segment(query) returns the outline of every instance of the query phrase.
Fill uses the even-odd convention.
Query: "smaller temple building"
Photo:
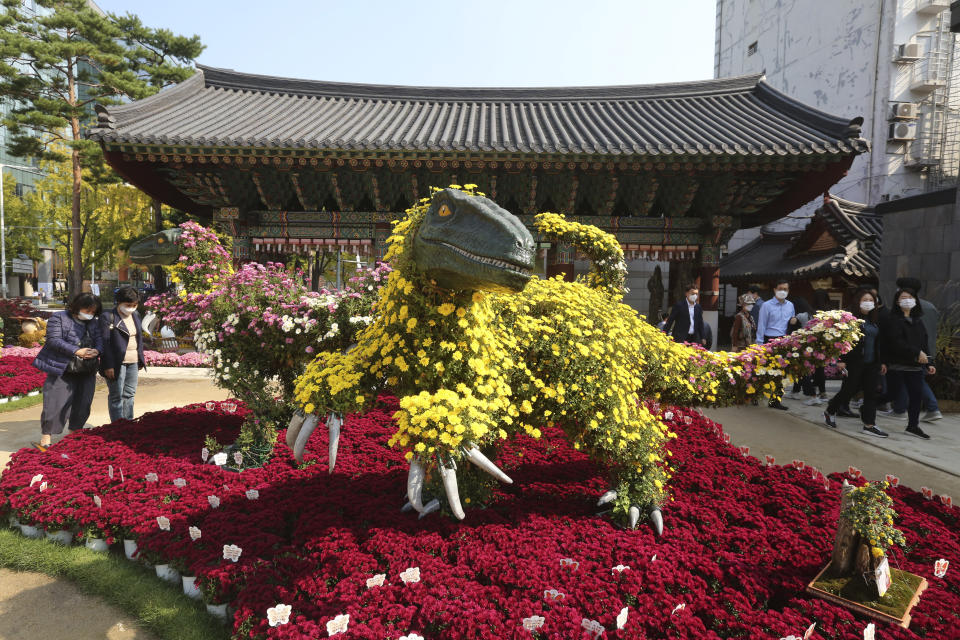
[[[805,228],[799,231],[763,231],[760,237],[722,259],[720,266],[720,282],[737,288],[739,296],[752,284],[764,291],[770,291],[780,279],[790,280],[792,298],[802,298],[814,308],[834,308],[846,306],[852,293],[860,286],[877,286],[881,254],[882,218],[869,206],[827,195]],[[728,314],[735,313],[735,309],[726,308]]]

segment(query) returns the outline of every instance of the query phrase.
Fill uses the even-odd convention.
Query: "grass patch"
[[[813,587],[899,619],[904,616],[916,591],[920,585],[922,578],[910,573],[891,568],[891,586],[882,598],[878,598],[875,585],[866,583],[861,576],[836,577],[824,575],[814,583]]]
[[[35,396],[25,396],[18,400],[0,404],[0,413],[3,413],[31,407],[42,403],[43,397],[41,393]]]
[[[42,540],[28,539],[9,529],[1,529],[0,534],[0,566],[19,571],[30,571],[70,580],[86,593],[97,596],[137,619],[142,627],[165,639],[172,640],[227,640],[230,636],[228,629],[209,615],[201,602],[193,600],[182,594],[180,589],[159,580],[153,571],[126,559],[121,552],[97,553],[80,546],[64,547]]]

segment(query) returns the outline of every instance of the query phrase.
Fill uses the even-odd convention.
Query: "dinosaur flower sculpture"
[[[774,378],[785,373],[801,374],[818,354],[829,359],[849,349],[860,328],[850,315],[818,318],[820,331],[805,331],[742,354],[715,354],[675,343],[620,301],[626,268],[616,239],[596,228],[569,222],[558,214],[542,214],[536,219],[541,235],[565,242],[592,259],[594,269],[584,280],[572,283],[531,277],[535,242],[520,220],[468,186],[434,191],[395,223],[387,258],[396,270],[380,293],[373,322],[359,334],[357,344],[345,352],[321,352],[297,383],[295,397],[303,412],[293,418],[286,437],[298,460],[323,414],[330,432],[328,465],[333,472],[344,413],[362,411],[385,386],[401,398],[391,445],[403,448],[410,463],[407,486],[409,506],[423,514],[440,508],[440,499],[425,500],[424,495],[443,496],[455,517],[464,518],[458,479],[468,461],[502,483],[512,480],[491,462],[499,442],[520,431],[538,438],[540,424],[561,426],[570,442],[609,468],[612,488],[600,498],[633,528],[646,512],[659,532],[670,472],[666,442],[674,435],[659,417],[659,403],[714,404],[741,402],[755,393],[772,393]]]

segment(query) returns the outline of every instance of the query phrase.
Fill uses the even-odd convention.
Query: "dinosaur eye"
[[[157,238],[157,243],[159,244],[163,244],[165,241],[163,237],[161,236]]]
[[[438,211],[438,215],[441,217],[445,217],[451,215],[452,211],[447,204],[443,204]]]

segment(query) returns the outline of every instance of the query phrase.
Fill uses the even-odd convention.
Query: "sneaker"
[[[925,440],[929,440],[930,436],[923,431],[919,426],[913,427],[909,426],[905,429],[905,433]]]
[[[879,405],[878,404],[877,411],[885,415],[891,413],[891,406],[889,402],[886,402]]]
[[[786,411],[789,408],[777,400],[769,402],[769,407],[772,408]]]
[[[848,408],[842,408],[837,411],[837,415],[844,418],[859,418],[859,415],[850,411]]]
[[[50,444],[45,445],[38,442],[31,442],[31,445],[35,448],[42,452],[46,452],[49,447],[50,447],[52,443]]]
[[[942,413],[938,410],[934,411],[928,411],[921,419],[926,422],[933,422],[939,420],[943,418]]]
[[[819,394],[819,398],[822,400],[828,400],[829,398],[828,394],[825,392]]]
[[[852,408],[859,408],[862,406],[863,402],[862,400],[855,400],[851,402],[849,406]]]
[[[901,412],[892,411],[883,413],[889,418],[897,420],[906,420],[908,416],[906,412]]]
[[[862,433],[872,435],[881,438],[887,438],[889,434],[879,429],[873,425],[864,425],[862,428]]]
[[[833,416],[828,411],[824,411],[823,415],[825,424],[829,427],[835,429],[837,428],[837,424]]]
[[[817,406],[821,405],[823,401],[817,396],[812,396],[804,401],[803,404],[807,406]]]
[[[792,391],[784,394],[784,398],[798,400],[804,397],[802,391]]]

